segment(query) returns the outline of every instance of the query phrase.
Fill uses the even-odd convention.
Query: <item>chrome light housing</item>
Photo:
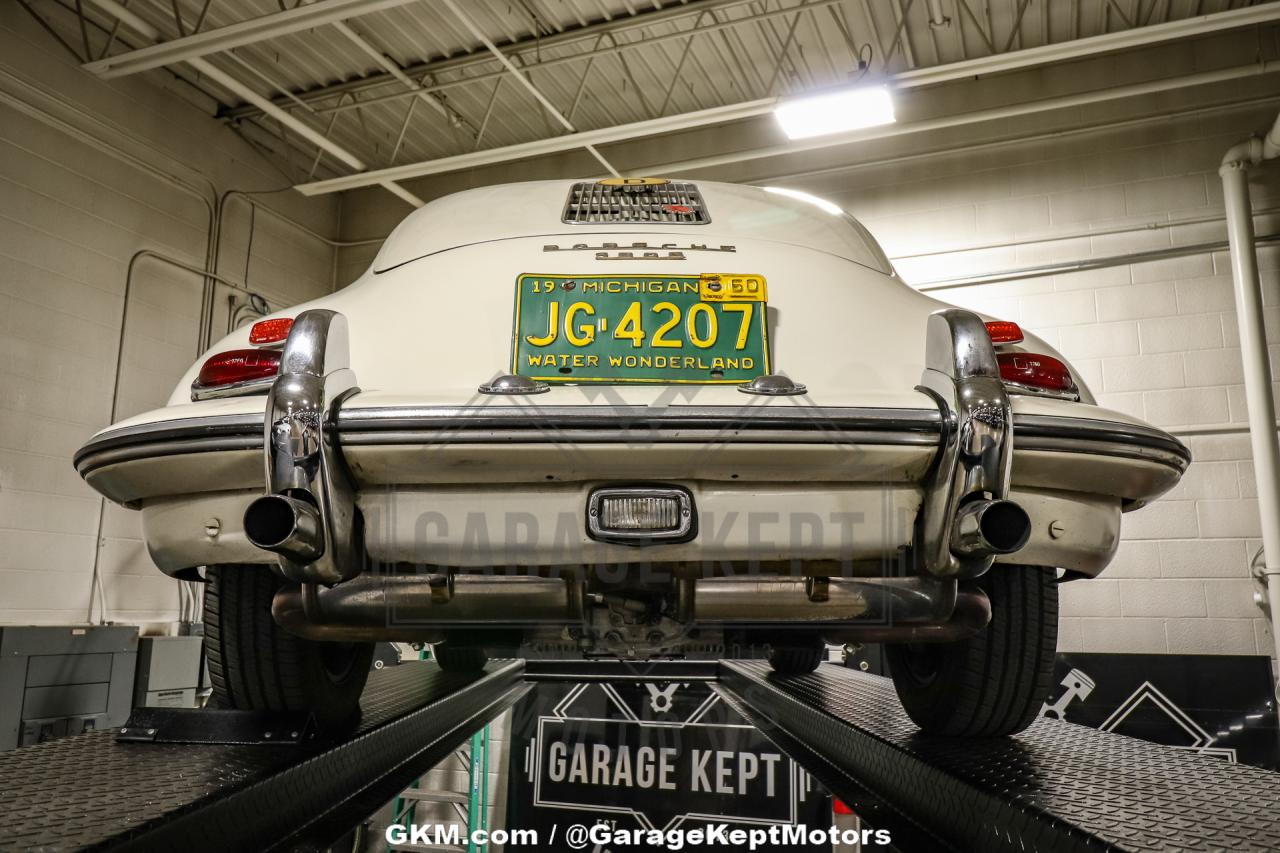
[[[588,533],[593,539],[621,544],[642,545],[690,541],[696,534],[696,518],[692,496],[686,489],[672,486],[612,486],[595,489],[588,498],[587,519]]]

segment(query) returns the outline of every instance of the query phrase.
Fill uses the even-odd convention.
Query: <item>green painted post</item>
[[[470,745],[471,757],[469,767],[470,782],[468,816],[468,853],[484,853],[488,845],[478,845],[474,839],[475,832],[488,829],[487,810],[487,779],[489,726],[487,725],[472,735]]]

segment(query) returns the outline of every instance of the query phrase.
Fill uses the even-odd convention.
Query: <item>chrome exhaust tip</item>
[[[296,563],[309,564],[319,559],[324,552],[323,522],[318,508],[314,503],[290,496],[273,494],[254,499],[245,510],[243,524],[246,537],[256,547],[279,554]]]
[[[960,508],[952,529],[952,551],[959,557],[982,557],[1014,553],[1023,547],[1029,539],[1031,531],[1030,517],[1022,507],[1010,500],[983,500],[970,501]]]

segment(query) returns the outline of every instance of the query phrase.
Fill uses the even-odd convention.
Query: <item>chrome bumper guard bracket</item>
[[[940,453],[928,478],[918,525],[917,551],[924,572],[939,577],[977,577],[989,569],[995,556],[960,554],[953,547],[953,533],[963,505],[972,499],[1003,500],[1008,496],[1013,446],[1012,412],[1009,399],[1001,380],[995,352],[983,321],[974,313],[959,309],[944,309],[931,314],[928,321],[925,364],[920,389],[936,399],[943,419]]]
[[[303,312],[295,319],[283,352],[280,371],[268,395],[265,424],[265,458],[267,494],[313,501],[321,519],[316,545],[320,555],[310,562],[299,562],[274,547],[282,574],[301,583],[333,584],[355,577],[364,566],[356,520],[355,489],[337,444],[336,409],[342,398],[357,390],[355,376],[350,368],[347,318],[332,310],[314,309]]]

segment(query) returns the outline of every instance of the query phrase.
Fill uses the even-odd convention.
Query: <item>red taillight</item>
[[[289,332],[294,321],[293,318],[274,318],[257,322],[251,328],[249,336],[249,342],[254,345],[264,345],[278,343],[287,339]]]
[[[205,362],[198,375],[197,385],[206,388],[217,387],[271,377],[277,374],[282,354],[278,351],[241,349],[216,354]]]
[[[1022,342],[1024,338],[1023,332],[1017,323],[1010,321],[989,321],[985,325],[993,344],[1014,344]]]
[[[1058,359],[1046,355],[1027,353],[999,353],[997,356],[1001,377],[1005,382],[1014,383],[1034,389],[1055,392],[1071,393],[1076,391],[1075,383],[1067,366]]]
[[[840,799],[833,797],[832,800],[832,808],[833,814],[840,815],[853,815],[854,813],[852,809]]]

